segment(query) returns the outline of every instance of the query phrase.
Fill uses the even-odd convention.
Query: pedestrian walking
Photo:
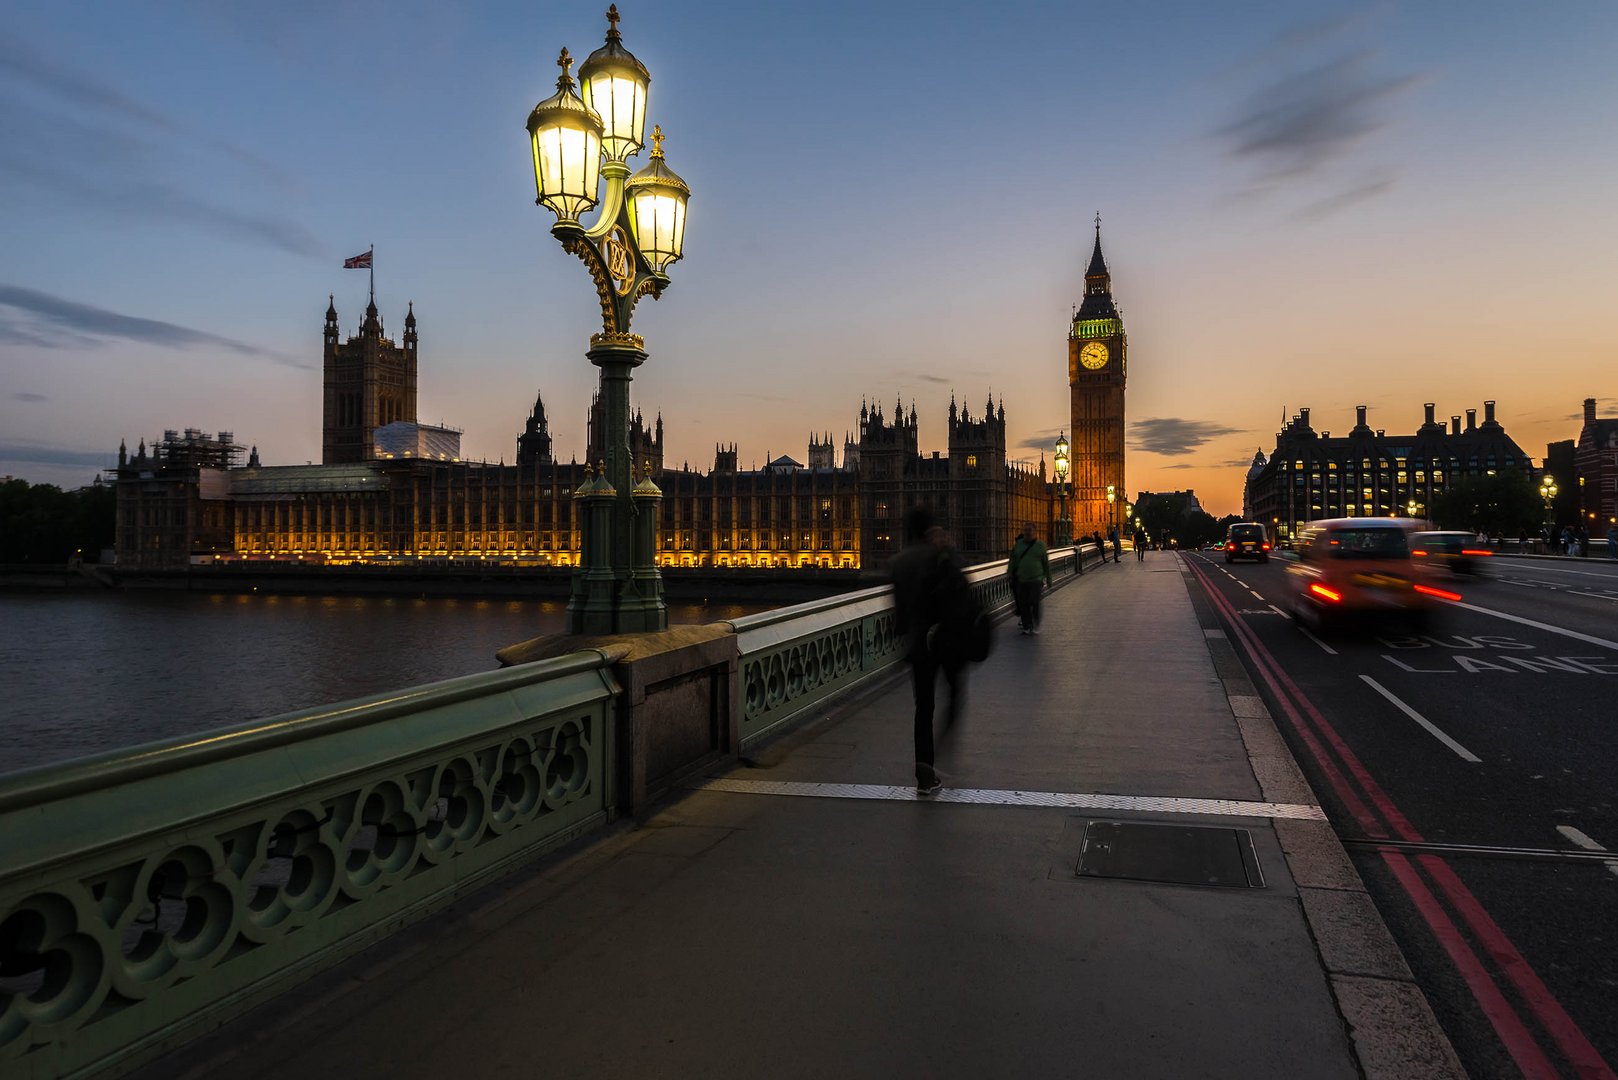
[[[1119,528],[1114,524],[1109,531],[1110,542],[1113,550],[1113,559],[1116,564],[1121,561],[1121,538]]]
[[[966,616],[970,592],[958,553],[927,507],[917,506],[908,511],[905,518],[906,547],[890,563],[895,608],[895,632],[904,641],[904,659],[911,665],[914,697],[914,750],[917,795],[932,796],[943,787],[936,767],[933,725],[938,674],[943,674],[948,690],[946,730],[958,719],[964,688],[965,653],[953,643],[959,628],[953,625]]]
[[[1137,559],[1137,561],[1144,561],[1144,557],[1146,549],[1146,540],[1142,531],[1137,528],[1134,532],[1132,538],[1132,542]]]
[[[1608,531],[1606,540],[1610,558],[1618,561],[1618,525],[1614,525]]]
[[[1014,544],[1008,560],[1007,572],[1012,584],[1017,616],[1023,635],[1039,634],[1041,599],[1042,592],[1051,582],[1047,548],[1038,538],[1034,523],[1025,523],[1021,535]]]

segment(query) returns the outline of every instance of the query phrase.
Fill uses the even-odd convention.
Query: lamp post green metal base
[[[667,629],[667,612],[660,573],[656,565],[657,522],[661,493],[651,479],[649,461],[637,485],[629,444],[629,385],[633,372],[648,356],[638,345],[597,334],[586,357],[600,369],[601,398],[605,408],[606,456],[573,494],[580,507],[581,557],[566,612],[569,633],[592,635],[657,631]]]

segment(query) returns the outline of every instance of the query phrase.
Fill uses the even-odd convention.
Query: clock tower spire
[[[1101,249],[1100,214],[1096,215],[1094,248],[1084,278],[1084,295],[1070,326],[1069,339],[1070,424],[1075,536],[1085,535],[1098,530],[1104,534],[1114,525],[1124,532],[1125,493],[1124,462],[1125,389],[1127,344],[1123,323],[1112,296],[1110,272]],[[1115,496],[1113,504],[1106,501],[1109,487]]]

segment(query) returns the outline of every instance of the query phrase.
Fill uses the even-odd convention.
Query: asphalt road
[[[1229,634],[1349,850],[1467,1068],[1474,1077],[1611,1076],[1618,1065],[1618,563],[1492,558],[1489,577],[1446,582],[1463,599],[1442,604],[1428,628],[1372,627],[1320,637],[1303,630],[1288,616],[1290,583],[1283,562],[1225,564],[1219,552],[1185,555],[1223,616]]]

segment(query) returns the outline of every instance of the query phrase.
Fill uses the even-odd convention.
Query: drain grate
[[[1225,888],[1265,888],[1265,883],[1248,829],[1139,822],[1093,821],[1087,827],[1076,871],[1078,876],[1146,881]]]

